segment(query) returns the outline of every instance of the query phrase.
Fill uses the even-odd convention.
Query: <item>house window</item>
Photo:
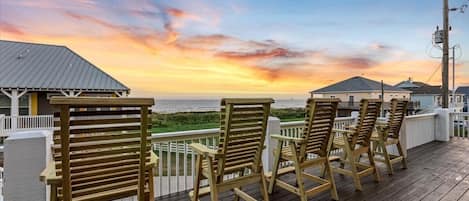
[[[3,114],[9,116],[11,111],[11,102],[9,97],[3,94],[0,94],[0,114]],[[24,95],[19,98],[19,115],[29,115],[29,108],[30,96],[28,95]]]
[[[379,99],[382,99],[382,95],[379,95]]]
[[[334,96],[330,96],[331,99],[334,99],[336,97]]]
[[[352,103],[354,102],[354,96],[349,96],[349,102]]]

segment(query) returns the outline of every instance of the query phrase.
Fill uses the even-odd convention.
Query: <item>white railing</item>
[[[23,116],[5,116],[1,118],[0,117],[1,121],[0,126],[2,126],[0,130],[4,130],[3,131],[2,135],[7,135],[8,132],[15,131],[23,130],[40,129],[52,129],[54,125],[53,122],[53,115],[27,115]]]
[[[401,130],[400,137],[400,141],[405,148],[408,149],[421,145],[434,141],[436,138],[437,126],[436,128],[437,120],[437,113],[427,113],[429,114],[414,115],[405,117]],[[393,150],[391,151],[397,152],[397,150]]]
[[[469,112],[451,112],[450,115],[449,130],[450,128],[450,136],[457,137],[462,137],[466,138],[469,137]]]
[[[0,136],[4,136],[6,132],[5,125],[5,115],[1,114],[0,115]]]
[[[210,147],[218,145],[219,133],[219,129],[208,129],[204,130],[199,130],[152,134],[153,149],[160,159],[158,165],[155,178],[156,186],[155,192],[157,196],[161,196],[183,191],[193,188],[193,177],[195,170],[195,154],[193,153],[188,145],[194,142],[201,143]],[[304,121],[297,121],[295,122],[286,122],[280,123],[280,134],[287,136],[298,137],[301,133],[304,125]],[[334,127],[336,128],[342,129],[353,123],[354,119],[350,117],[336,118]],[[272,153],[272,150],[265,150],[264,153]],[[266,146],[270,149],[274,148],[274,146]],[[233,175],[227,176],[232,178]],[[275,135],[279,133],[271,133]]]

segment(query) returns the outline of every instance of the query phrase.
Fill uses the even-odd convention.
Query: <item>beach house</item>
[[[369,98],[374,99],[379,99],[383,98],[384,104],[384,108],[387,108],[389,103],[391,99],[396,98],[410,98],[411,91],[396,87],[360,76],[356,76],[347,79],[310,92],[311,97],[318,98],[338,98],[342,101],[339,106],[339,112],[338,116],[349,116],[352,111],[358,111],[359,107],[359,100]],[[410,107],[409,110],[414,110],[414,107]],[[382,98],[382,93],[384,95]]]
[[[442,103],[442,98],[441,94],[443,93],[441,86],[435,86],[427,84],[422,82],[414,81],[410,77],[409,79],[401,82],[395,85],[395,87],[411,91],[410,99],[419,105],[420,111],[422,113],[428,112],[432,112],[436,108],[441,107]],[[451,90],[450,89],[449,100],[450,106],[456,111],[458,112],[462,111],[464,106],[463,99],[464,94],[457,91],[454,95],[454,98]]]
[[[103,71],[93,64],[72,50],[65,46],[41,44],[0,40],[0,116],[4,115],[7,118],[13,118],[17,119],[16,121],[6,120],[7,127],[15,127],[17,122],[19,126],[26,127],[35,126],[25,124],[50,124],[54,108],[48,103],[51,96],[65,96],[69,97],[86,96],[97,96],[101,97],[120,96],[125,96],[131,92],[129,88]]]

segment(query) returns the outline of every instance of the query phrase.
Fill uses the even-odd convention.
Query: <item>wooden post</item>
[[[449,22],[448,12],[449,14],[448,0],[443,0],[443,38],[444,36],[443,43],[443,47],[442,68],[442,87],[443,91],[442,98],[442,107],[444,108],[448,108],[448,97],[449,93],[448,80],[449,75],[448,77],[449,51],[449,33],[448,35],[449,29]]]
[[[69,122],[70,116],[69,105],[61,105],[60,110],[61,108],[60,117],[60,128],[61,130],[60,135],[61,139],[62,171],[62,181],[63,179],[62,188],[63,200],[71,200],[72,198],[71,191],[71,187],[70,164],[70,160],[69,133]]]
[[[146,157],[145,153],[146,153],[147,140],[147,136],[148,132],[147,133],[148,125],[148,106],[142,106],[140,116],[141,114],[141,124],[140,126],[141,132],[140,155],[139,153],[140,161],[139,165],[138,186],[139,186],[138,191],[138,200],[140,201],[144,201],[145,199],[145,175]]]

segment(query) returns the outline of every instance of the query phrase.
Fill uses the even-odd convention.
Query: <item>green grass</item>
[[[152,113],[152,121],[153,125],[152,132],[154,133],[173,132],[177,131],[196,130],[202,129],[219,128],[220,116],[219,112],[182,112],[178,113],[166,114]],[[271,109],[271,116],[274,116],[280,118],[282,122],[295,121],[299,121],[304,119],[304,110],[300,108],[290,108],[286,109]]]

